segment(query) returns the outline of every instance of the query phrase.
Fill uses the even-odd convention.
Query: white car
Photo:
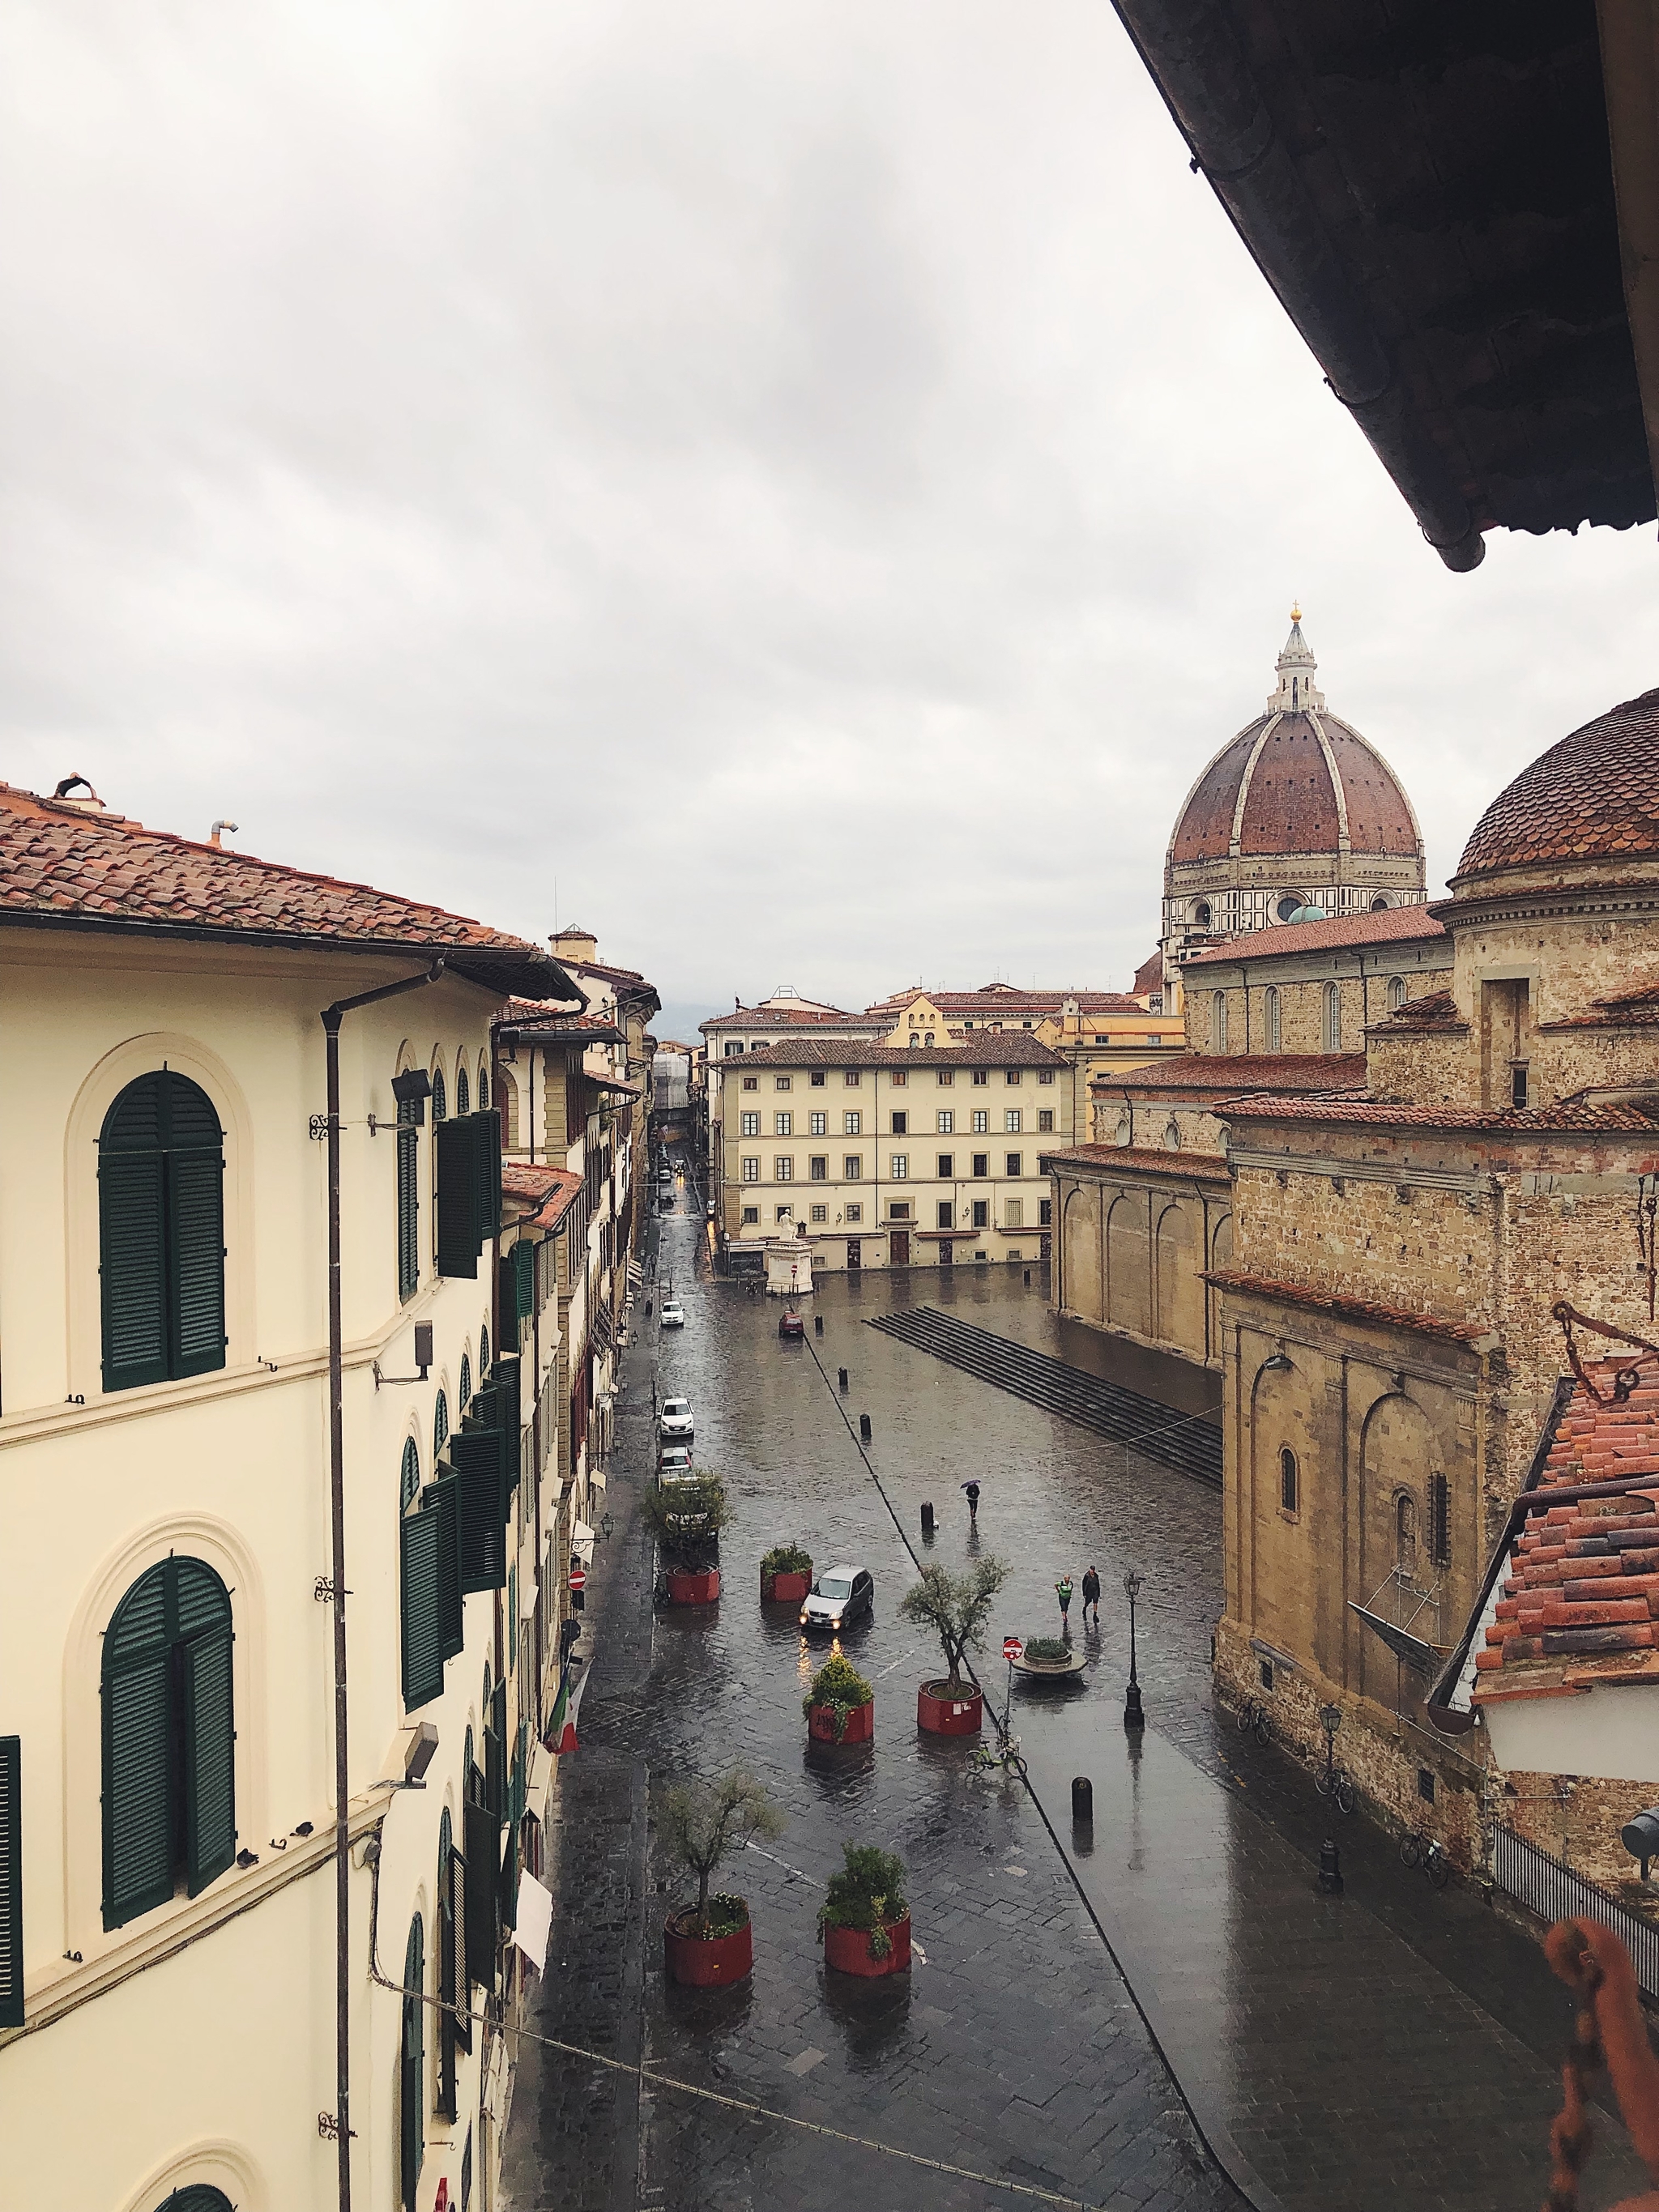
[[[807,1632],[826,1629],[836,1633],[860,1619],[871,1619],[873,1608],[873,1582],[869,1571],[848,1563],[832,1569],[815,1581],[799,1613],[799,1626]]]
[[[683,1397],[668,1397],[663,1402],[659,1417],[659,1434],[665,1441],[672,1438],[689,1440],[694,1436],[695,1424],[690,1401]]]
[[[665,1478],[671,1475],[688,1477],[693,1474],[693,1451],[690,1445],[679,1443],[665,1443],[659,1450],[659,1477]]]
[[[662,1328],[681,1328],[684,1326],[685,1318],[684,1306],[678,1299],[666,1301],[662,1306],[660,1317]]]

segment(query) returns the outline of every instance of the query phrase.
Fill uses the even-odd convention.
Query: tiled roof
[[[802,1068],[855,1066],[950,1068],[981,1066],[1000,1067],[1016,1066],[1063,1069],[1068,1065],[1061,1054],[1041,1043],[1031,1033],[1018,1030],[969,1032],[950,1048],[895,1047],[856,1039],[830,1040],[791,1038],[774,1045],[758,1047],[738,1060],[721,1062],[726,1072],[739,1072],[755,1066]]]
[[[1170,859],[1176,864],[1229,856],[1237,819],[1239,854],[1267,857],[1336,854],[1341,831],[1330,763],[1341,780],[1352,852],[1410,857],[1421,850],[1409,804],[1392,772],[1368,742],[1342,720],[1322,710],[1316,718],[1299,711],[1263,714],[1247,726],[1207,765],[1185,804],[1170,841]]]
[[[1539,1025],[1546,1029],[1593,1028],[1642,1028],[1659,1026],[1659,984],[1593,1002],[1589,1012]]]
[[[626,1033],[603,1015],[561,1013],[555,1005],[515,998],[509,1002],[508,1020],[512,1030],[528,1042],[571,1041],[586,1046],[608,1043],[626,1044]]]
[[[560,1188],[560,1176],[568,1172],[550,1165],[533,1165],[509,1161],[502,1163],[501,1184],[503,1194],[520,1203],[534,1206],[538,1206]]]
[[[732,1012],[711,1018],[698,1025],[702,1032],[735,1027],[746,1028],[796,1024],[804,1026],[837,1022],[863,1022],[865,1018],[838,1010],[818,1010],[738,1007]]]
[[[1510,868],[1659,854],[1659,688],[1620,704],[1574,732],[1535,760],[1500,793],[1480,821],[1462,855],[1453,884]]]
[[[1322,1291],[1311,1286],[1237,1271],[1202,1272],[1200,1279],[1223,1290],[1249,1293],[1343,1317],[1401,1328],[1453,1342],[1477,1343],[1490,1333],[1483,1327],[1373,1301],[1359,1299]]]
[[[1402,1031],[1433,1030],[1466,1031],[1469,1026],[1462,1015],[1451,990],[1440,990],[1404,1003],[1370,1026],[1368,1033],[1385,1035]]]
[[[555,1170],[558,1179],[556,1186],[526,1225],[543,1231],[551,1231],[558,1227],[582,1190],[583,1177],[572,1170]]]
[[[1314,1098],[1255,1094],[1219,1101],[1212,1110],[1228,1119],[1228,1108],[1237,1103],[1239,1119],[1265,1119],[1382,1127],[1479,1131],[1521,1136],[1566,1133],[1613,1135],[1626,1133],[1659,1135],[1659,1122],[1636,1107],[1620,1104],[1595,1105],[1565,1100],[1540,1109],[1491,1110],[1445,1105],[1404,1104],[1354,1095]]]
[[[1203,1152],[1188,1152],[1085,1142],[1055,1152],[1042,1152],[1038,1164],[1045,1170],[1081,1166],[1176,1176],[1190,1180],[1226,1182],[1229,1170],[1224,1155]]]
[[[1164,986],[1164,960],[1161,950],[1155,950],[1135,972],[1132,989],[1134,995],[1150,995],[1162,992]]]
[[[434,906],[95,814],[0,786],[0,922],[113,929],[325,949],[447,955],[455,971],[507,989],[515,981],[562,989],[568,981],[560,965],[538,946]]]
[[[1115,1097],[1127,1091],[1206,1091],[1229,1097],[1255,1089],[1279,1093],[1291,1091],[1324,1091],[1362,1086],[1366,1076],[1364,1054],[1216,1054],[1189,1053],[1118,1073],[1102,1075],[1092,1079],[1091,1088]]]
[[[1022,989],[1004,986],[969,992],[927,991],[919,986],[872,1004],[866,1011],[872,1017],[902,1012],[919,998],[925,998],[943,1013],[994,1017],[1012,1015],[1035,1018],[1058,1012],[1066,1001],[1074,1001],[1080,1012],[1145,1012],[1130,994],[1107,991],[1067,988]]]
[[[1243,935],[1200,953],[1183,963],[1185,969],[1301,952],[1390,942],[1446,939],[1443,926],[1420,903],[1313,921],[1282,923]],[[1448,963],[1451,951],[1448,941],[1446,949]]]

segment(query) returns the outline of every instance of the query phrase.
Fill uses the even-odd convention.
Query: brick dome
[[[1659,857],[1659,690],[1652,690],[1618,706],[1567,736],[1534,762],[1502,792],[1478,823],[1460,862],[1454,883],[1513,868]]]

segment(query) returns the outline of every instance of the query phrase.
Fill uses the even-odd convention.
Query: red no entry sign
[[[577,1565],[571,1570],[569,1577],[569,1586],[572,1590],[580,1591],[585,1589],[586,1577],[585,1570]]]
[[[1019,1658],[1022,1655],[1023,1646],[1021,1640],[1016,1637],[1011,1636],[1004,1638],[1003,1652],[1006,1660],[1011,1662]]]

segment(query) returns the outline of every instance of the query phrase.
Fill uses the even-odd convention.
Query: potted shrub
[[[817,1742],[856,1743],[871,1741],[873,1735],[874,1687],[840,1651],[834,1652],[816,1674],[803,1705],[811,1738]]]
[[[761,1595],[763,1601],[800,1603],[810,1592],[812,1578],[811,1554],[793,1542],[775,1546],[764,1555],[761,1563]]]
[[[785,1823],[760,1782],[746,1770],[736,1767],[713,1784],[698,1783],[671,1788],[664,1799],[661,1832],[666,1849],[698,1881],[696,1904],[671,1911],[665,1923],[665,1963],[669,1976],[678,1983],[697,1987],[724,1985],[744,1978],[753,1968],[752,1936],[746,1902],[740,1895],[711,1892],[711,1878],[723,1858],[757,1836],[777,1837]]]
[[[905,1869],[900,1857],[874,1847],[844,1844],[844,1869],[831,1877],[818,1918],[827,1967],[868,1978],[908,1971],[911,1957],[911,1927],[904,1889]]]
[[[713,1603],[720,1595],[719,1534],[730,1516],[723,1480],[718,1474],[693,1468],[689,1474],[659,1475],[641,1503],[644,1517],[656,1536],[661,1570],[659,1587],[669,1604],[690,1605]]]
[[[978,1686],[963,1679],[967,1652],[982,1646],[986,1625],[994,1599],[1007,1577],[1007,1568],[997,1556],[987,1554],[958,1577],[940,1565],[929,1565],[899,1605],[902,1616],[933,1630],[939,1640],[948,1669],[945,1677],[924,1683],[918,1692],[918,1725],[926,1731],[945,1735],[976,1735],[982,1725],[983,1699]]]

